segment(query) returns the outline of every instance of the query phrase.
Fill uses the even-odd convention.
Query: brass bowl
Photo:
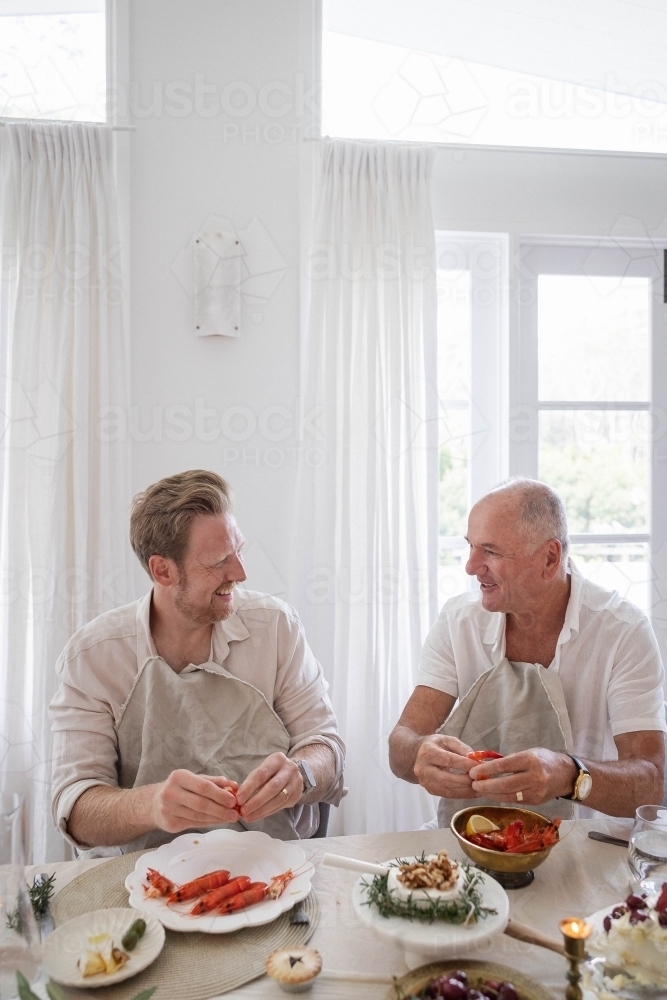
[[[474,814],[485,816],[501,828],[518,819],[544,829],[549,824],[549,820],[541,814],[525,808],[498,806],[471,806],[457,812],[451,819],[450,827],[465,854],[478,866],[488,871],[511,875],[532,871],[546,860],[553,847],[549,847],[539,851],[525,854],[496,851],[477,846],[463,836],[469,817]]]
[[[495,962],[471,960],[463,958],[436,962],[413,970],[396,980],[386,996],[386,1000],[407,1000],[417,994],[433,980],[447,973],[462,970],[468,974],[471,987],[482,980],[511,981],[515,986],[521,1000],[555,1000],[554,994],[548,989],[526,974]]]

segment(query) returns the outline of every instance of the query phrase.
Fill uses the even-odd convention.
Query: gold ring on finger
[[[284,794],[286,798],[289,797],[289,793],[287,789],[285,788],[282,789],[282,794]]]
[[[516,794],[516,798],[518,802],[522,802],[524,797],[522,791],[517,791]]]

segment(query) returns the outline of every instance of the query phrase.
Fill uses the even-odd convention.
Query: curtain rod
[[[391,139],[367,139],[323,135],[321,136],[302,136],[302,142],[311,143],[317,143],[331,138],[353,141],[391,145],[421,146],[441,150],[459,151],[478,150],[490,152],[527,153],[569,155],[603,157],[628,157],[640,159],[659,159],[664,161],[667,154],[653,151],[639,151],[623,150],[619,151],[561,147],[540,147],[461,143],[452,143],[423,140]]]
[[[109,128],[113,131],[136,131],[136,125],[111,125],[105,122],[95,122],[66,120],[44,119],[31,119],[7,117],[2,117],[0,120],[0,126],[14,123],[29,124],[56,124],[71,125],[76,124],[97,125]]]

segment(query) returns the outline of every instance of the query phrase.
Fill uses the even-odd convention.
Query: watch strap
[[[297,759],[295,762],[299,770],[303,780],[303,795],[309,794],[316,786],[316,782],[311,769],[307,762],[301,759]]]

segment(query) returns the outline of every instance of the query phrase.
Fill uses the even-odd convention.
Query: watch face
[[[592,788],[592,777],[587,773],[582,773],[579,779],[577,790],[577,798],[580,800],[584,800],[589,795]]]

